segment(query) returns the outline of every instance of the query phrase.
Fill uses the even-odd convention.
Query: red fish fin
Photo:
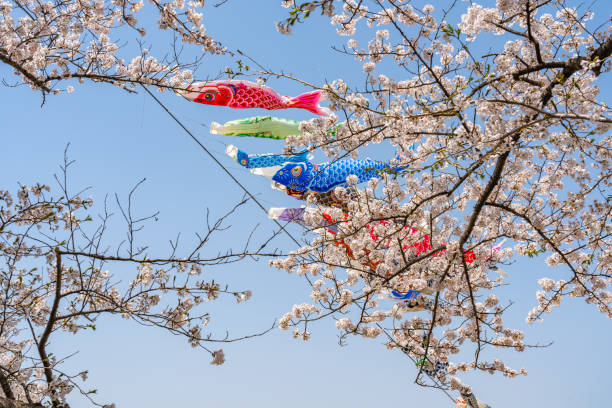
[[[314,91],[299,95],[291,99],[287,103],[288,107],[297,108],[302,108],[319,115],[328,115],[332,112],[328,109],[323,107],[317,106],[321,98],[321,91]]]

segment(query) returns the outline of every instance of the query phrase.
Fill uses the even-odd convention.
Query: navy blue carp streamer
[[[291,162],[286,164],[273,175],[272,180],[293,190],[298,191],[305,191],[326,192],[331,190],[338,186],[343,186],[347,185],[347,177],[351,175],[357,176],[355,182],[360,183],[365,182],[386,172],[398,172],[403,170],[408,166],[393,167],[390,163],[374,161],[368,158],[363,160],[344,159],[329,163],[315,164],[309,161],[297,162]]]
[[[239,149],[236,146],[230,145],[226,149],[226,153],[241,165],[250,169],[257,168],[264,168],[278,166],[282,165],[288,162],[300,162],[308,160],[308,151],[304,151],[294,155],[272,154],[264,154],[250,155]]]

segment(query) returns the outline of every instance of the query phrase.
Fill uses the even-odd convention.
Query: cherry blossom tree
[[[320,12],[349,40],[336,50],[361,63],[365,81],[358,86],[343,78],[318,86],[281,72],[259,71],[261,78],[284,77],[323,90],[336,114],[303,123],[300,135],[287,138],[287,149],[321,149],[334,160],[359,154],[367,145],[386,143],[395,149],[397,165],[409,167],[400,173],[383,172],[364,188],[337,188],[334,195],[344,202],[341,208],[321,208],[306,213],[313,234],[307,245],[270,264],[305,277],[312,286],[311,303],[297,305],[278,322],[281,329],[293,328],[295,337],[309,340],[308,323],[328,317],[335,318],[342,342],[352,335],[385,339],[388,348],[400,350],[417,363],[417,384],[459,391],[473,408],[479,405],[470,388],[461,381],[460,372],[479,371],[514,377],[527,371],[507,366],[495,353],[496,348],[521,351],[530,346],[521,331],[505,326],[504,313],[510,305],[496,295],[505,278],[497,273],[516,256],[544,256],[556,279],[541,275],[536,305],[526,318],[529,323],[537,322],[568,297],[581,298],[606,315],[612,317],[610,224],[610,109],[600,94],[598,84],[609,72],[612,41],[609,17],[596,15],[593,8],[570,0],[499,0],[480,3],[451,0],[417,8],[411,0],[285,0],[280,3],[290,11],[287,19],[276,24],[285,35]],[[91,229],[86,228],[91,201],[62,190],[62,198],[52,198],[44,185],[18,190],[16,201],[3,191],[1,209],[2,307],[0,384],[7,400],[61,406],[68,392],[77,389],[86,394],[75,374],[61,372],[61,362],[47,355],[46,345],[57,330],[84,331],[100,313],[116,314],[184,336],[194,345],[203,347],[210,338],[200,329],[208,316],[196,306],[223,293],[241,300],[248,298],[249,291],[233,291],[198,278],[202,265],[232,262],[249,253],[247,249],[209,259],[199,258],[199,249],[222,224],[215,224],[188,256],[150,257],[132,241],[144,219],[132,218],[129,205],[121,207],[128,226],[128,244],[110,253],[102,243],[108,213]],[[153,57],[145,47],[146,32],[137,19],[143,8],[142,1],[48,2],[2,0],[0,7],[0,61],[14,69],[18,80],[7,85],[27,84],[44,95],[73,89],[70,80],[105,82],[132,92],[139,84],[180,90],[190,83],[199,61],[183,62],[180,52],[184,43],[202,47],[202,55],[228,52],[206,33],[202,24],[201,1],[162,3],[152,0],[148,6],[158,14],[158,28],[172,34],[175,46],[166,57]],[[137,275],[129,286],[118,286],[102,266],[111,262],[135,265]],[[403,293],[419,291],[417,298],[395,304],[385,300],[391,291]],[[118,37],[141,36],[122,50]],[[456,361],[459,351],[472,351],[470,361]],[[223,351],[211,351],[215,365],[223,362]],[[46,262],[42,272],[35,268],[43,257]]]
[[[200,348],[210,353],[213,365],[223,365],[225,358],[222,348],[211,348],[214,344],[231,342],[266,333],[251,334],[240,338],[231,338],[226,334],[218,338],[205,331],[211,317],[205,307],[208,302],[221,298],[229,298],[241,303],[251,297],[251,290],[234,290],[207,277],[202,268],[209,270],[215,266],[237,262],[250,255],[258,255],[259,251],[248,251],[249,241],[237,250],[228,249],[213,256],[204,256],[202,252],[219,232],[228,228],[227,221],[247,200],[243,200],[214,222],[206,218],[205,228],[191,248],[179,248],[178,239],[172,241],[168,253],[161,256],[151,255],[149,247],[141,242],[144,226],[158,215],[138,216],[135,207],[136,185],[125,201],[116,198],[114,219],[110,203],[103,203],[101,214],[94,214],[93,199],[82,197],[86,191],[72,191],[69,187],[69,171],[73,163],[66,158],[56,179],[57,187],[52,189],[46,185],[21,186],[15,194],[0,190],[0,385],[3,397],[0,402],[1,407],[67,406],[66,399],[70,393],[80,393],[89,399],[93,405],[102,405],[95,400],[93,388],[86,383],[88,371],[70,372],[64,370],[62,363],[69,357],[50,353],[59,332],[76,333],[96,329],[96,321],[103,316],[115,316],[183,337],[191,346]],[[108,232],[117,216],[125,223],[126,239],[119,243],[109,242]]]
[[[458,390],[472,408],[479,406],[469,386],[460,381],[461,372],[478,371],[514,377],[527,371],[507,366],[495,352],[498,348],[522,351],[529,346],[522,332],[504,325],[504,313],[511,304],[495,294],[504,281],[500,266],[511,263],[514,256],[543,256],[551,270],[541,272],[535,306],[526,318],[528,323],[538,322],[568,297],[580,298],[608,317],[612,317],[610,286],[612,282],[611,222],[612,142],[610,136],[611,112],[597,84],[609,73],[612,36],[609,16],[597,16],[591,6],[564,0],[497,0],[492,7],[470,2],[446,1],[418,8],[408,0],[339,0],[300,1],[286,0],[281,4],[290,10],[288,18],[276,25],[285,35],[317,13],[328,17],[340,36],[347,37],[346,45],[335,49],[362,63],[365,80],[355,87],[342,78],[317,87],[324,90],[336,115],[303,123],[300,135],[286,139],[289,148],[323,149],[333,160],[356,155],[369,144],[387,143],[397,151],[397,164],[409,167],[400,174],[384,173],[350,196],[345,188],[336,188],[336,197],[345,198],[344,207],[306,212],[314,236],[308,245],[291,253],[287,258],[271,260],[274,267],[306,277],[312,286],[311,303],[297,305],[279,321],[282,329],[294,328],[294,337],[309,340],[308,323],[330,316],[335,319],[343,342],[349,335],[385,339],[388,348],[400,350],[417,363],[417,384]],[[392,290],[404,294],[411,290],[421,292],[414,300],[396,303],[384,300]],[[260,74],[300,80],[282,72],[264,71]],[[455,354],[472,350],[468,361],[457,361]],[[339,123],[343,125],[332,133],[327,130]],[[328,228],[331,219],[337,230]]]
[[[3,0],[0,4],[0,62],[9,65],[17,76],[17,80],[5,84],[14,85],[26,84],[42,93],[43,99],[47,93],[72,92],[75,79],[80,83],[87,81],[108,83],[130,91],[140,84],[150,84],[162,89],[182,89],[192,81],[192,70],[196,68],[204,55],[225,53],[226,49],[207,33],[202,23],[204,0],[164,2],[149,1],[146,8],[143,1],[103,1],[69,1],[55,0],[44,2],[29,0]],[[143,12],[157,13],[157,30],[169,32],[173,46],[166,55],[154,57],[147,48],[147,29],[138,19]],[[181,56],[184,44],[201,47],[202,57],[187,62]]]

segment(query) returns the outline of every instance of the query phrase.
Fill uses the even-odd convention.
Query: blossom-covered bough
[[[310,245],[271,265],[307,277],[312,284],[312,303],[297,305],[279,321],[282,329],[295,327],[294,336],[309,339],[308,323],[333,315],[343,339],[352,334],[370,338],[384,336],[390,349],[399,349],[419,363],[416,378],[418,384],[459,390],[471,407],[478,405],[471,391],[457,376],[461,371],[476,370],[513,377],[527,372],[509,367],[494,353],[499,347],[523,351],[527,346],[522,332],[505,326],[503,316],[506,307],[495,292],[505,279],[492,271],[516,256],[545,256],[554,279],[540,276],[537,304],[526,318],[529,323],[539,321],[567,296],[580,298],[612,318],[612,296],[607,288],[612,282],[611,162],[610,109],[596,84],[609,73],[612,38],[609,16],[598,16],[580,3],[561,0],[497,0],[495,7],[455,1],[441,2],[418,9],[405,0],[285,1],[281,4],[291,10],[289,18],[277,25],[283,34],[318,11],[330,18],[339,35],[349,37],[346,46],[336,49],[363,63],[366,87],[356,88],[342,78],[322,86],[339,117],[317,118],[300,125],[301,135],[286,137],[290,148],[321,148],[334,158],[357,154],[366,145],[386,142],[397,150],[398,164],[410,167],[399,176],[381,174],[381,181],[373,180],[346,204],[348,216],[339,208],[325,210],[337,223],[337,233],[320,228],[323,212],[309,211],[304,215],[316,235]],[[430,309],[416,314],[404,304],[385,301],[386,293],[429,288]],[[452,355],[471,348],[474,356],[470,361],[455,361]],[[449,362],[447,370],[436,370],[430,379],[423,370]],[[494,252],[491,248],[505,238],[513,245]],[[344,119],[345,123],[332,136],[326,130]],[[293,78],[281,72],[261,72],[268,75]],[[427,246],[418,245],[426,235],[430,237]],[[468,262],[468,251],[480,262]],[[341,197],[346,189],[336,188],[336,196]]]
[[[157,215],[137,217],[134,207],[134,195],[139,184],[131,191],[126,202],[117,199],[117,216],[125,222],[127,238],[119,244],[111,242],[114,221],[109,205],[104,205],[100,215],[91,214],[95,209],[91,198],[82,198],[84,191],[72,192],[69,188],[68,171],[71,163],[67,158],[57,179],[57,190],[43,185],[21,186],[16,195],[0,190],[0,328],[0,406],[67,406],[66,399],[71,392],[80,393],[96,405],[101,405],[93,399],[92,388],[86,384],[88,369],[73,373],[65,370],[62,364],[69,356],[49,352],[57,342],[58,333],[65,332],[77,334],[94,329],[100,316],[115,316],[160,329],[185,338],[191,346],[201,348],[211,354],[213,365],[224,364],[225,357],[222,349],[210,349],[211,345],[236,341],[262,334],[258,333],[232,339],[228,334],[217,338],[205,331],[211,317],[206,310],[207,303],[224,297],[240,302],[247,301],[251,296],[251,290],[232,290],[211,278],[210,273],[214,266],[237,262],[248,256],[259,255],[262,251],[249,251],[248,239],[242,248],[204,255],[208,245],[220,231],[227,229],[227,221],[247,200],[242,201],[213,223],[206,219],[206,227],[191,247],[179,248],[178,239],[172,240],[168,253],[163,256],[150,255],[151,249],[140,244],[144,226]]]
[[[73,92],[74,80],[109,83],[130,91],[140,84],[153,85],[160,89],[183,89],[193,81],[192,72],[201,59],[186,62],[181,58],[182,44],[192,44],[202,49],[202,55],[225,53],[226,49],[207,33],[202,22],[204,1],[198,0],[166,2],[148,1],[147,7],[157,11],[157,29],[169,32],[174,38],[174,48],[163,57],[154,57],[145,46],[147,38],[145,26],[140,24],[138,18],[144,6],[144,1],[118,0],[65,1],[1,0],[0,5],[0,62],[11,67],[18,79],[14,82],[8,81],[9,85],[26,84],[42,92],[43,100],[47,93]],[[125,40],[136,36],[132,42]]]

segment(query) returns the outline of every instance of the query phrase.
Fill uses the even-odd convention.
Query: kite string
[[[222,168],[229,177],[256,203],[267,215],[268,211],[266,209],[254,195],[230,172],[184,125],[145,85],[141,84],[143,88],[166,112],[201,148],[218,166]],[[285,228],[278,220],[274,219],[273,220],[281,230],[283,230],[298,246],[302,246]]]
[[[141,84],[143,88],[166,112],[204,151],[218,166],[222,168],[225,172],[266,214],[268,213],[266,209],[261,203],[239,180],[235,178],[233,174],[198,140],[168,108],[145,86]],[[277,221],[279,220],[273,219],[279,228],[284,232],[299,246],[301,245],[285,228],[285,227]],[[451,401],[454,401],[453,397],[445,390],[441,388],[437,388],[442,390]],[[436,380],[430,376],[435,384]],[[413,360],[411,356],[409,356],[412,361]]]

